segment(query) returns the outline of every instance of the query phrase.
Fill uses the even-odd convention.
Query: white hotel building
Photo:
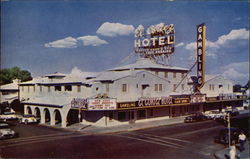
[[[25,114],[33,114],[41,118],[41,123],[46,123],[51,125],[60,124],[63,128],[72,123],[79,122],[83,124],[102,126],[111,126],[152,120],[167,119],[175,116],[179,116],[210,109],[218,109],[228,104],[239,105],[239,99],[232,99],[224,101],[230,103],[224,103],[223,100],[217,97],[221,94],[232,94],[232,82],[225,79],[217,77],[207,81],[200,93],[203,94],[193,95],[193,85],[188,75],[189,70],[184,68],[174,67],[158,64],[147,58],[140,58],[135,63],[110,69],[97,74],[87,75],[83,78],[75,77],[68,75],[58,73],[47,75],[43,77],[33,79],[32,81],[26,82],[20,84],[20,100],[24,105],[24,110]],[[210,102],[206,104],[206,94]],[[215,91],[216,88],[224,90],[222,91]],[[215,105],[210,108],[209,105]]]

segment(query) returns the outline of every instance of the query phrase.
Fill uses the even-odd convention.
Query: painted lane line
[[[169,144],[181,147],[182,148],[184,148],[182,145],[174,143],[164,140],[157,138],[147,136],[143,135],[139,134],[141,135],[135,134],[129,134],[132,135],[136,136],[136,135],[140,137],[142,137],[156,141],[157,141]]]
[[[217,129],[223,126],[215,126],[217,127],[213,127],[205,129],[198,130],[186,132],[178,134],[172,135],[169,136],[171,137],[175,137],[188,135],[202,132],[205,132],[209,130]]]
[[[20,142],[25,141],[23,142],[29,141],[41,139],[46,139],[56,137],[63,136],[67,136],[72,135],[74,134],[59,134],[61,135],[57,134],[59,135],[49,136],[45,136],[33,138],[27,138],[29,139],[25,138],[21,138],[23,139],[20,138],[19,140],[13,140],[9,142],[7,141],[4,143],[8,144]]]
[[[171,140],[178,141],[186,143],[191,143],[189,144],[194,143],[187,140],[185,140],[174,138],[164,136],[160,136],[149,134],[142,134],[142,135],[154,137],[158,138],[167,139]]]
[[[138,138],[129,136],[119,135],[115,135],[117,136],[125,138],[127,138],[140,141],[146,142],[159,145],[167,147],[179,149],[183,149],[183,148],[172,145],[167,144],[159,142],[148,140]]]
[[[88,135],[79,134],[77,135],[67,136],[63,136],[55,137],[47,139],[42,139],[34,141],[27,142],[17,143],[13,143],[9,145],[4,146],[0,146],[0,148],[6,148],[18,146],[32,144],[37,143],[50,141],[64,139],[78,137],[86,136]]]
[[[11,142],[15,142],[25,140],[34,139],[48,137],[53,136],[51,137],[55,136],[66,135],[74,134],[72,132],[69,132],[65,133],[57,133],[53,134],[41,135],[26,137],[16,138],[5,140],[3,141],[7,143]]]

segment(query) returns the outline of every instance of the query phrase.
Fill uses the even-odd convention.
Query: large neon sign
[[[155,56],[159,56],[165,54],[172,54],[174,51],[175,36],[174,35],[175,31],[174,26],[173,24],[167,25],[163,24],[165,23],[159,23],[161,24],[151,26],[145,31],[144,27],[140,24],[135,31],[135,37],[134,46],[135,52],[140,54],[146,57]]]

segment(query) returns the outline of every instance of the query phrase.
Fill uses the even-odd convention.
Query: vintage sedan
[[[22,116],[19,120],[20,123],[28,124],[33,123],[38,123],[38,117],[37,119],[34,115],[28,114],[26,114]]]
[[[3,121],[10,120],[14,120],[18,119],[18,117],[15,112],[4,112],[4,113],[0,115],[0,120],[5,120]]]
[[[213,110],[215,111],[210,111],[205,113],[204,115],[207,116],[208,119],[212,119],[215,120],[220,119],[224,119],[226,114],[227,113],[219,111]]]
[[[1,140],[6,139],[18,137],[18,132],[17,134],[14,130],[10,129],[9,125],[6,123],[0,123],[0,138]]]
[[[208,118],[204,115],[200,113],[196,113],[198,114],[195,114],[185,117],[184,121],[185,123],[194,122],[207,120]]]

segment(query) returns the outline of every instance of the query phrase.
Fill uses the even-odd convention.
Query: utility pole
[[[228,139],[229,143],[228,142],[229,146],[230,147],[231,142],[231,138],[230,125],[230,113],[228,111],[227,116],[228,127],[228,131],[229,139],[228,137],[229,141]]]

